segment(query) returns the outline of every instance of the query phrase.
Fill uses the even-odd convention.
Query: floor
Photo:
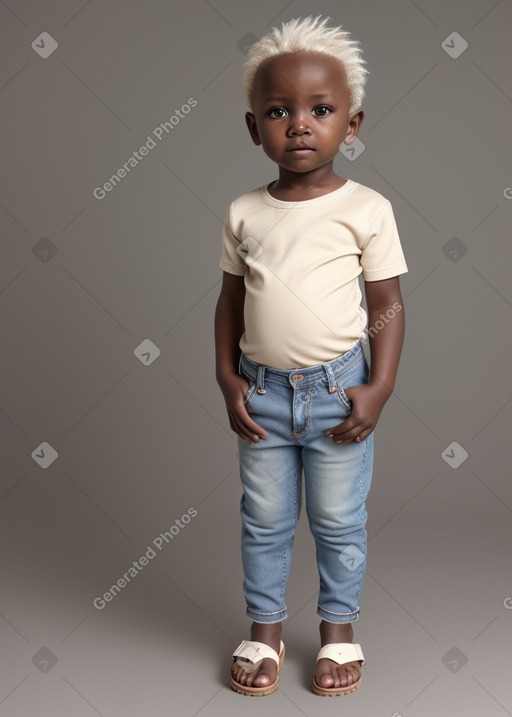
[[[512,714],[509,647],[512,643],[512,584],[510,568],[511,514],[475,479],[465,506],[456,475],[443,488],[444,502],[439,503],[440,473],[433,476],[384,525],[374,527],[369,499],[368,556],[359,621],[355,625],[355,640],[361,644],[366,658],[361,687],[355,693],[339,698],[319,698],[309,690],[315,656],[319,646],[314,548],[303,512],[297,530],[287,600],[290,615],[283,628],[286,656],[278,692],[265,698],[246,698],[231,691],[228,679],[231,652],[248,634],[250,623],[243,613],[239,552],[236,477],[233,473],[197,508],[197,515],[166,535],[132,545],[110,535],[100,513],[95,529],[56,512],[53,521],[43,521],[36,480],[28,478],[2,500],[3,551],[4,581],[0,627],[1,652],[0,711],[1,717],[61,717],[168,715],[214,717],[265,712],[282,717],[345,712],[353,717],[501,717]],[[132,566],[133,575],[116,594],[108,588]],[[63,528],[69,527],[69,541],[62,543]],[[23,508],[25,524],[18,519]]]

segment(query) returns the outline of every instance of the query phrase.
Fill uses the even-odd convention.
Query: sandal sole
[[[358,681],[352,685],[348,686],[344,688],[325,688],[318,685],[316,681],[315,677],[313,677],[312,684],[312,689],[315,694],[319,696],[327,697],[338,696],[343,696],[351,693],[357,690],[361,684],[362,680],[362,676]]]

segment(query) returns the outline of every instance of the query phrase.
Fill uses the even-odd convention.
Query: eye
[[[332,110],[328,107],[325,105],[322,105],[315,107],[313,111],[314,115],[318,117],[324,117],[328,115]]]
[[[285,117],[287,114],[286,110],[282,107],[274,107],[269,110],[269,116],[276,119]]]

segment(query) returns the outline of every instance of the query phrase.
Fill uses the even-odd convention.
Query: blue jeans
[[[240,474],[243,490],[241,501],[243,585],[246,603],[246,615],[256,622],[266,623],[279,622],[287,617],[285,592],[290,570],[295,529],[301,510],[303,470],[307,513],[310,528],[315,540],[317,564],[320,582],[317,614],[328,622],[341,623],[356,621],[359,616],[359,601],[366,562],[367,539],[365,502],[370,488],[373,465],[373,432],[361,443],[336,444],[324,432],[348,418],[352,408],[344,389],[368,383],[369,371],[360,341],[348,351],[332,361],[305,368],[280,370],[255,363],[242,353],[238,372],[250,383],[244,401],[248,414],[268,432],[268,437],[253,443],[238,437]]]

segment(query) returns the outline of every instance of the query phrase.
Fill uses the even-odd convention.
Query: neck
[[[302,201],[324,195],[344,185],[347,180],[340,177],[333,172],[333,161],[329,164],[310,172],[300,173],[292,172],[281,167],[279,169],[279,179],[269,187],[269,193],[277,199],[288,199],[292,201]]]

